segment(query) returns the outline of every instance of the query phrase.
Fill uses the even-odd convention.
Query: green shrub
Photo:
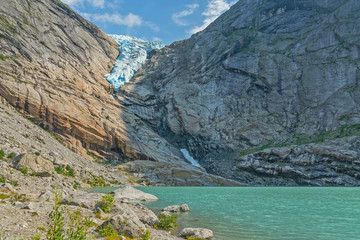
[[[68,164],[65,168],[67,172],[67,175],[73,177],[75,177],[75,173],[74,169],[72,169]]]
[[[4,158],[5,154],[4,150],[2,149],[0,149],[0,159],[2,160]]]
[[[113,207],[114,201],[114,195],[111,194],[111,192],[108,192],[107,195],[102,197],[102,201],[100,203],[100,207],[103,211],[103,212],[107,213],[110,212],[112,205]]]
[[[28,172],[28,168],[26,166],[22,166],[20,170],[25,176]]]
[[[6,180],[4,175],[0,175],[0,183],[5,183],[6,181]]]
[[[146,230],[145,234],[142,236],[141,240],[151,240],[151,238],[149,230]]]
[[[178,226],[177,219],[179,215],[178,214],[174,214],[170,215],[160,214],[159,217],[159,223],[154,225],[155,228],[163,230],[167,230],[167,231],[177,227]]]
[[[9,159],[11,159],[15,157],[17,155],[13,152],[7,155],[8,160]]]
[[[62,175],[67,176],[73,177],[75,176],[75,172],[74,169],[72,169],[68,164],[65,168],[62,166],[58,166],[54,168],[55,172]]]
[[[88,231],[87,233],[88,227],[88,220],[84,220],[79,210],[72,212],[68,208],[65,212],[65,208],[61,205],[62,201],[62,195],[55,189],[54,195],[55,195],[54,205],[52,210],[49,215],[49,220],[47,234],[47,238],[45,239],[52,240],[69,240],[67,239],[76,240],[83,240],[87,239]]]
[[[118,232],[112,228],[111,224],[109,223],[107,226],[99,230],[99,234],[101,237],[105,237],[107,240],[110,239],[118,239]]]
[[[36,157],[37,156],[40,156],[41,155],[40,152],[35,152]]]

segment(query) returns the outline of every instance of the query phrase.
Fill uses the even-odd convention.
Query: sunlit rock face
[[[148,41],[140,39],[133,37],[121,35],[110,35],[119,45],[120,54],[119,55],[111,72],[106,75],[106,79],[113,85],[115,90],[118,90],[120,86],[124,85],[125,83],[129,81],[136,72],[145,62],[149,53],[154,49],[159,49],[165,46],[165,45],[159,42],[152,41]]]

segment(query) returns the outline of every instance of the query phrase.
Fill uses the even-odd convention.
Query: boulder
[[[63,202],[70,205],[78,206],[89,209],[94,209],[97,203],[101,201],[103,196],[105,196],[105,194],[99,193],[76,192],[75,192],[71,194],[64,199]]]
[[[158,198],[156,196],[146,193],[143,192],[130,186],[126,186],[126,187],[118,189],[114,191],[115,195],[115,200],[122,200],[126,199],[136,201],[143,201],[154,200],[158,200]]]
[[[138,217],[141,222],[148,225],[153,226],[160,221],[153,211],[150,210],[143,205],[141,204],[137,204],[131,206],[134,212]]]
[[[180,236],[184,237],[186,238],[191,237],[194,239],[212,239],[213,235],[213,233],[211,230],[203,228],[185,228],[180,232]]]
[[[189,212],[190,210],[187,204],[182,204],[184,205],[179,206],[181,205],[175,205],[169,206],[161,210],[163,212],[175,212],[173,213],[180,212]]]
[[[24,172],[25,171],[30,174],[32,174],[43,177],[48,177],[54,174],[54,167],[51,161],[47,160],[40,156],[37,156],[33,154],[29,153],[25,153],[18,156],[12,159],[10,162],[13,166],[16,169]]]
[[[142,236],[146,231],[146,228],[132,209],[128,207],[123,207],[119,212],[101,225],[99,226],[98,230],[105,228],[109,225],[110,225],[112,229],[116,230],[119,233],[131,238],[138,238]]]

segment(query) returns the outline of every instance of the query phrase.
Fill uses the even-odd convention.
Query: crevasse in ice
[[[165,46],[165,45],[159,42],[149,41],[144,40],[133,37],[121,35],[108,35],[111,37],[119,44],[120,53],[115,63],[113,68],[109,74],[105,75],[106,79],[114,86],[115,92],[121,86],[128,82],[136,72],[145,62],[148,54],[151,50],[155,49],[159,49]]]

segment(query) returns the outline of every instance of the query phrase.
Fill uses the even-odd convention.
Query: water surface
[[[182,213],[179,218],[180,229],[184,227],[203,227],[213,229],[215,240],[236,240],[243,239],[266,240],[307,240],[311,239],[324,240],[356,240],[360,239],[360,188],[332,188],[298,187],[180,187],[140,187],[142,191],[156,195],[160,200],[146,204],[149,208],[156,211],[170,205],[187,203],[192,211],[188,213]]]

